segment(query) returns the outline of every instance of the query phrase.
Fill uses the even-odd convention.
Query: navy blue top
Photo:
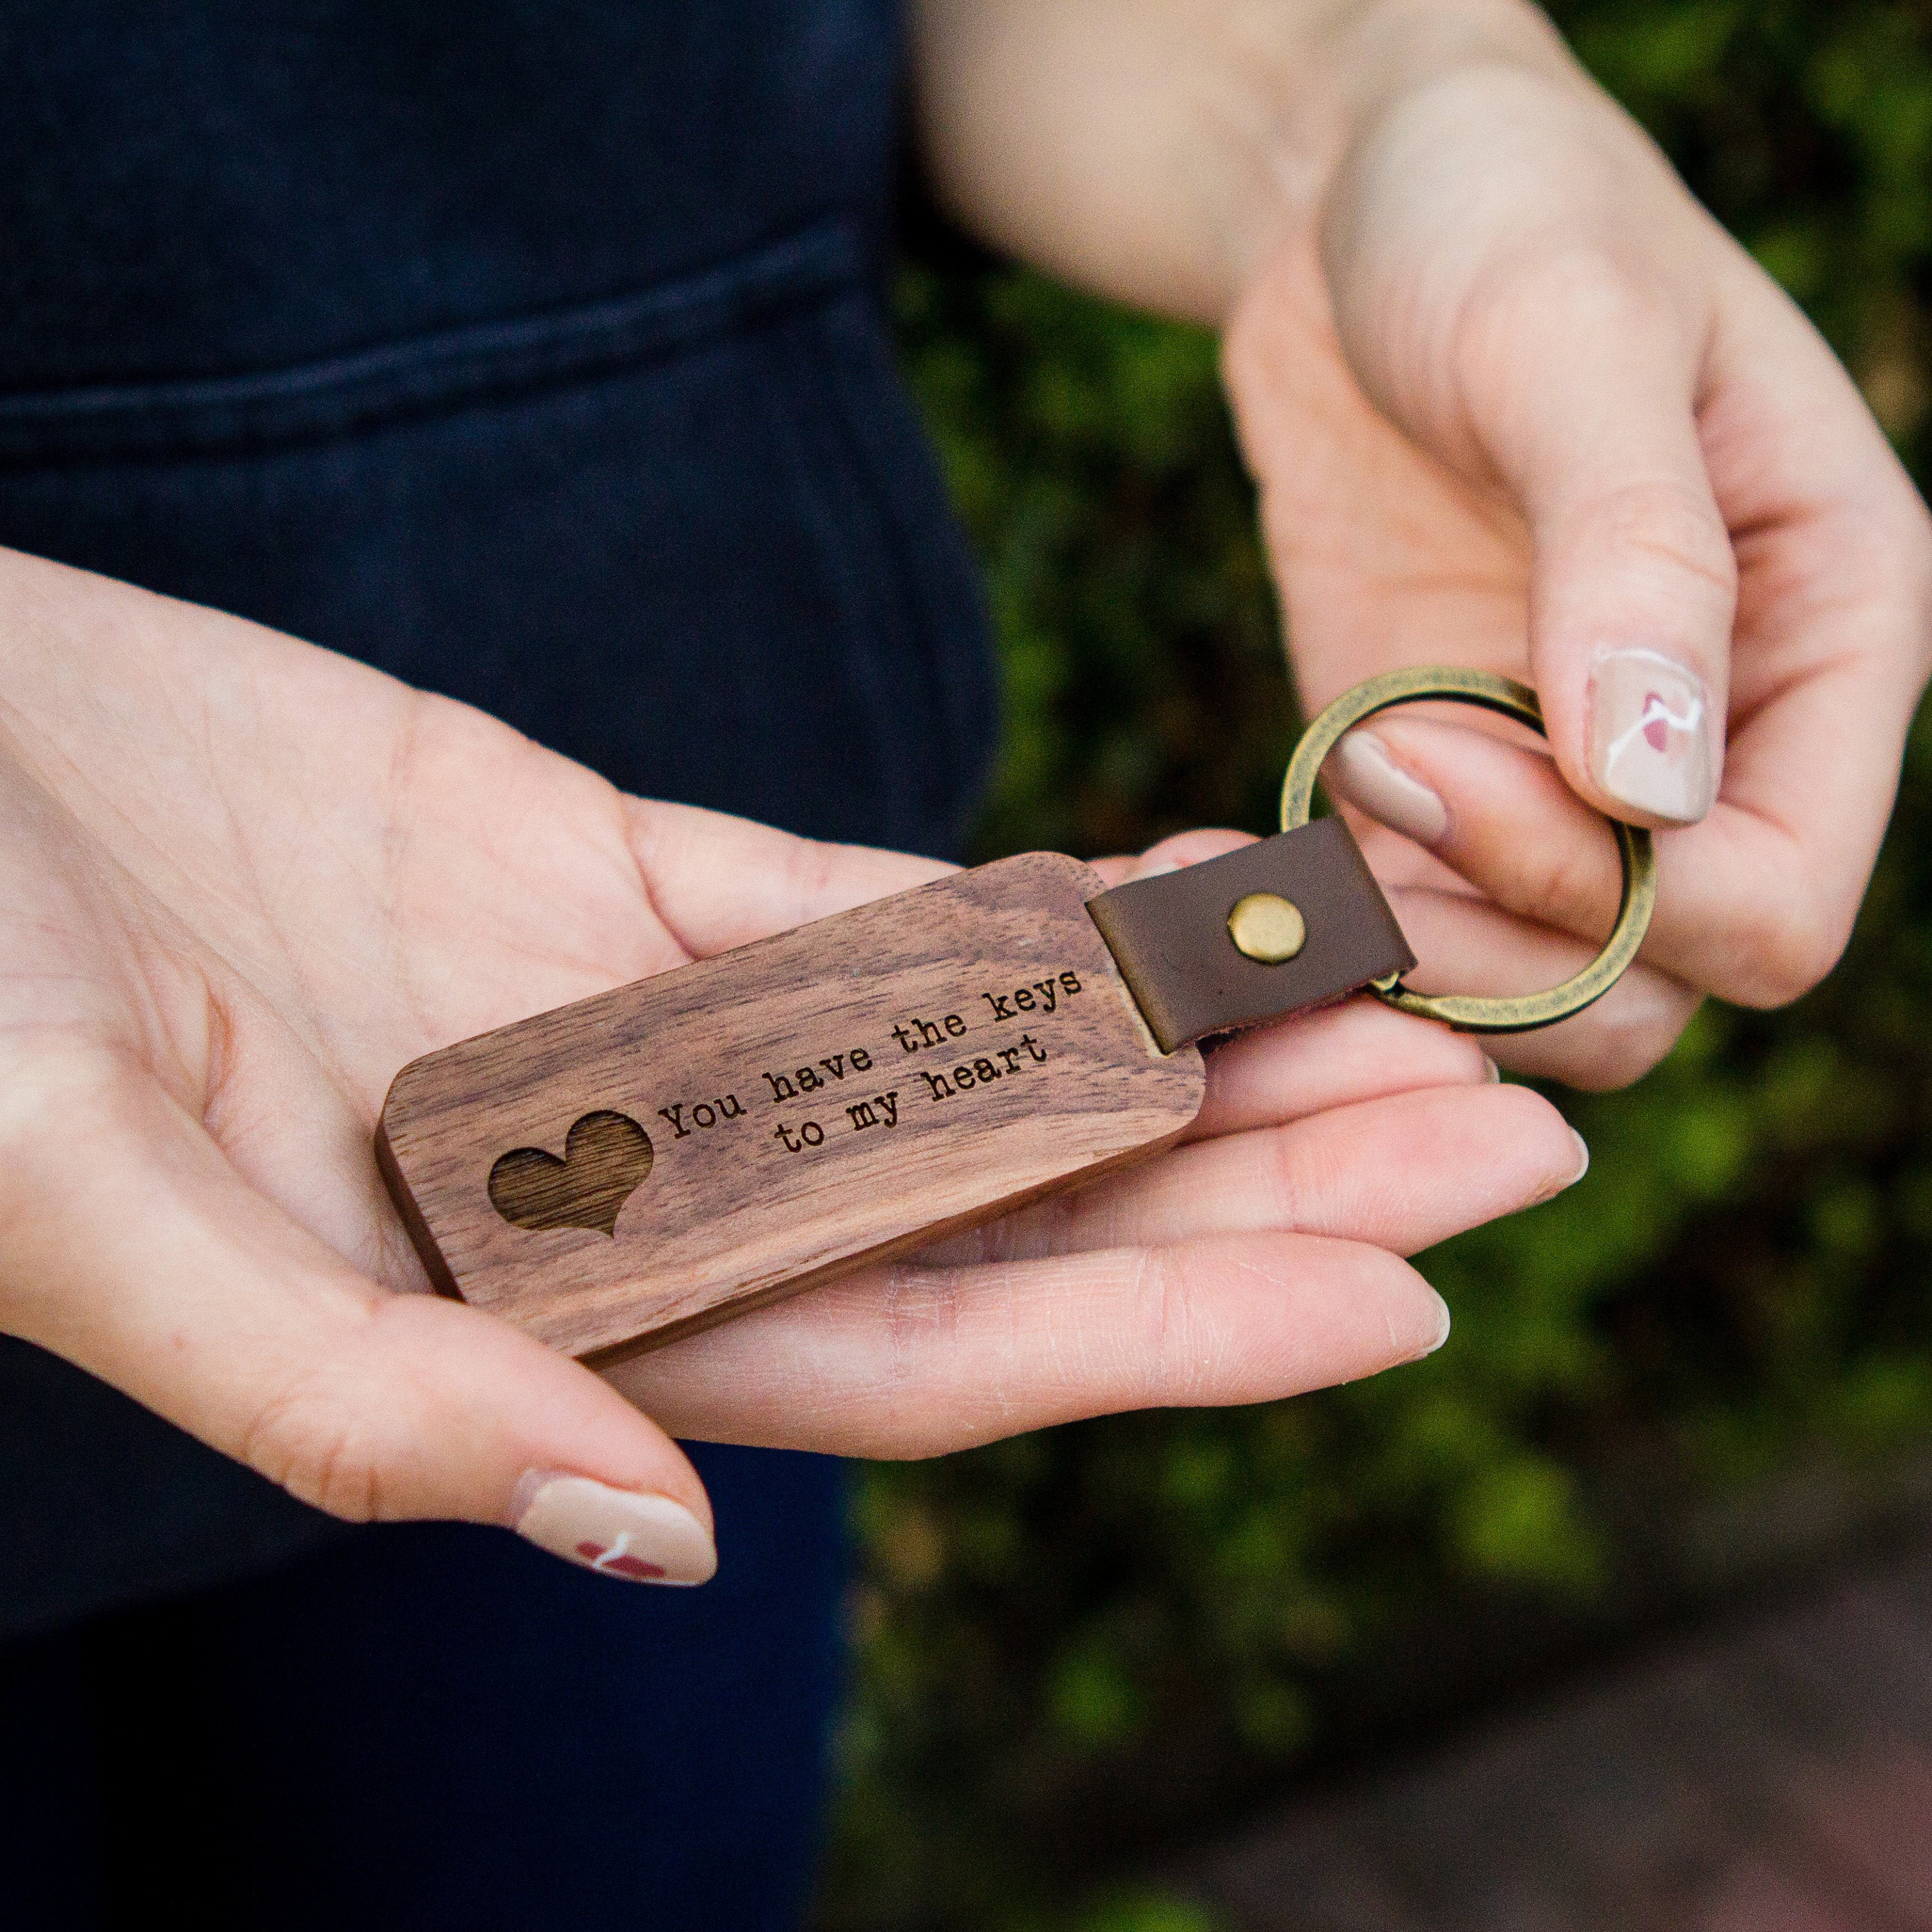
[[[829,219],[852,224],[875,247],[886,220],[898,48],[891,7],[876,0],[704,0],[669,6],[632,0],[399,8],[360,0],[9,0],[0,69],[0,311],[7,319],[0,380],[10,393],[273,370],[505,318],[628,296],[733,262]]]
[[[483,706],[632,790],[733,810],[816,835],[940,851],[955,847],[992,742],[994,704],[976,576],[894,366],[879,296],[887,242],[899,49],[892,0],[471,0],[460,8],[352,0],[20,0],[0,16],[0,542],[243,614]],[[38,1350],[0,1343],[0,1635],[246,1568],[328,1533],[322,1519]]]

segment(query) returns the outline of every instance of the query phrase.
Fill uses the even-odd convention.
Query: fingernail
[[[1499,1084],[1502,1078],[1502,1073],[1499,1065],[1494,1059],[1486,1055],[1484,1059],[1486,1071],[1486,1078],[1490,1084]]]
[[[1707,814],[1713,802],[1716,764],[1710,709],[1702,681],[1674,660],[1647,650],[1604,651],[1593,667],[1589,692],[1591,770],[1597,782],[1613,798],[1639,812],[1678,824],[1694,824]]]
[[[1579,1184],[1587,1174],[1590,1163],[1590,1150],[1581,1136],[1574,1128],[1570,1130],[1576,1150],[1577,1163],[1574,1171],[1566,1177],[1551,1184],[1536,1198],[1533,1204],[1540,1204],[1555,1198]]]
[[[1449,821],[1447,808],[1437,793],[1394,762],[1382,740],[1372,732],[1359,727],[1342,736],[1325,763],[1322,777],[1328,788],[1396,832],[1426,846],[1434,846],[1448,833]]]
[[[1436,1305],[1437,1321],[1432,1338],[1426,1341],[1411,1360],[1421,1360],[1438,1351],[1449,1338],[1452,1324],[1450,1312],[1447,1304],[1438,1294],[1434,1297]]]
[[[583,1476],[535,1472],[520,1483],[513,1509],[516,1532],[543,1550],[605,1575],[668,1585],[693,1586],[706,1582],[716,1572],[717,1563],[714,1540],[690,1511],[663,1495],[625,1491]]]

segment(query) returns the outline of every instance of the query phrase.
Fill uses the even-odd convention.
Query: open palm
[[[930,860],[812,843],[718,814],[633,800],[483,716],[260,628],[49,565],[0,561],[0,1091],[6,1095],[0,1202],[0,1326],[62,1354],[310,1501],[346,1516],[514,1518],[532,1472],[566,1472],[706,1514],[701,1486],[666,1432],[884,1456],[930,1453],[1064,1418],[1132,1406],[1256,1400],[1369,1372],[1433,1347],[1444,1330],[1440,1303],[1397,1255],[1556,1191],[1579,1172],[1574,1137],[1534,1095],[1493,1085],[1476,1049],[1433,1028],[1358,1006],[1248,1037],[1214,1055],[1208,1101],[1194,1140],[1139,1168],[890,1268],[869,1270],[622,1366],[608,1383],[490,1317],[429,1294],[374,1164],[370,1137],[389,1079],[411,1058],[457,1039],[920,882],[942,869]],[[1166,860],[1225,850],[1235,834],[1195,834],[1167,848]]]

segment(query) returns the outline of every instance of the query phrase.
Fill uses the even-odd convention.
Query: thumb
[[[452,1517],[513,1527],[542,1547],[608,1574],[674,1583],[703,1583],[716,1568],[710,1507],[698,1474],[670,1438],[595,1376],[501,1322],[452,1301],[382,1289],[244,1183],[203,1129],[143,1074],[76,1072],[15,1085],[4,1196],[0,1196],[0,1306],[7,1329],[65,1357],[312,1504],[351,1520]],[[58,1145],[41,1130],[50,1118],[63,1122]]]
[[[1696,823],[1712,808],[1721,774],[1738,564],[1708,476],[1694,412],[1700,349],[1682,320],[1605,268],[1591,268],[1538,283],[1538,300],[1499,322],[1479,361],[1494,380],[1472,383],[1477,430],[1527,518],[1532,546],[1529,617],[1531,662],[1556,760],[1574,790],[1600,809],[1635,823],[1664,826]]]

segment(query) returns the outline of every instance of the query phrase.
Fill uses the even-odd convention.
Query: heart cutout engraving
[[[619,1112],[598,1110],[580,1117],[569,1129],[562,1159],[536,1147],[514,1149],[500,1157],[492,1168],[488,1187],[491,1202],[503,1220],[533,1232],[575,1226],[614,1237],[615,1224],[623,1204],[649,1174],[655,1157],[650,1136],[636,1121]]]

